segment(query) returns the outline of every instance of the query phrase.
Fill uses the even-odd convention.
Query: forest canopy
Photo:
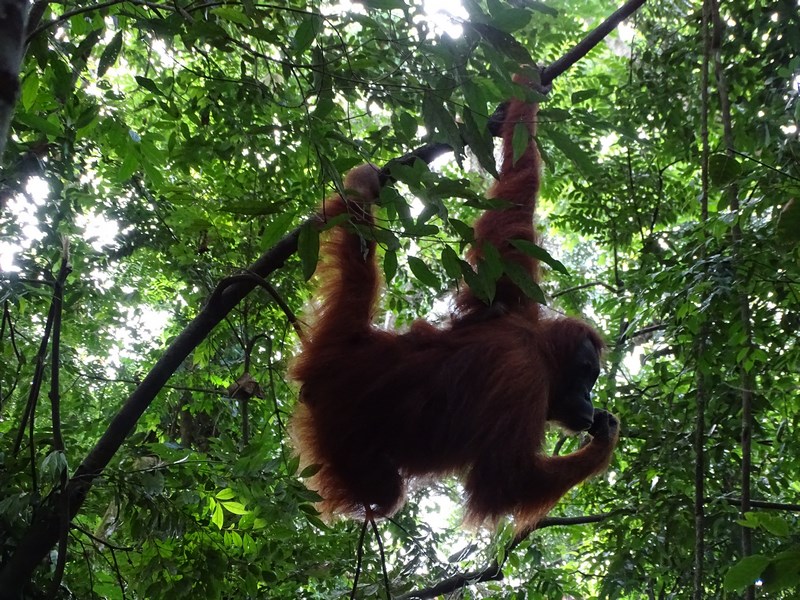
[[[796,598],[800,588],[800,150],[800,19],[797,0],[646,2],[556,78],[540,109],[537,139],[544,161],[538,218],[544,279],[527,290],[555,313],[584,318],[600,331],[608,346],[593,400],[619,417],[623,430],[609,471],[568,493],[535,530],[518,533],[511,518],[492,528],[464,528],[458,480],[415,484],[402,511],[373,525],[353,520],[323,521],[305,484],[315,467],[300,468],[286,427],[299,393],[286,372],[299,347],[298,334],[311,317],[320,231],[308,224],[323,198],[343,189],[343,173],[366,160],[381,167],[424,147],[433,161],[403,161],[381,193],[376,232],[384,281],[377,325],[402,330],[417,318],[446,322],[452,293],[464,280],[491,300],[499,273],[490,268],[473,272],[461,260],[498,165],[490,117],[516,90],[511,78],[524,63],[552,67],[621,5],[593,0],[385,0],[257,3],[252,0],[113,0],[99,3],[0,0],[0,598],[435,598]],[[568,454],[583,442],[554,428],[546,438],[547,454]]]

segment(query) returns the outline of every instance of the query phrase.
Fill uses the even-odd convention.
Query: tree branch
[[[622,21],[630,16],[644,4],[647,0],[630,0],[621,7],[587,35],[567,53],[542,71],[541,84],[545,86],[549,84],[557,77],[562,74],[583,57],[613,31]]]
[[[630,0],[588,34],[563,56],[545,68],[541,72],[539,85],[544,88],[551,84],[555,78],[561,75],[573,65],[586,55],[618,26],[621,21],[630,16],[644,4],[647,0]],[[428,164],[443,154],[453,151],[453,147],[445,143],[436,143],[422,146],[396,160],[401,164],[411,164],[416,157]],[[391,163],[381,171],[381,182],[385,183],[390,177],[389,169],[393,163]],[[502,111],[504,105],[500,104],[497,110]]]
[[[228,314],[256,285],[252,277],[243,279],[217,289],[200,312],[173,341],[147,375],[131,394],[111,421],[107,429],[74,473],[66,488],[70,520],[77,515],[94,481],[102,472],[166,382],[189,355]],[[58,540],[59,530],[58,493],[48,505],[44,506],[19,542],[15,552],[0,572],[0,600],[18,598],[19,591],[30,578],[35,568]],[[296,251],[300,227],[291,232],[246,269],[265,279],[282,265]],[[47,330],[45,339],[50,336]]]
[[[564,289],[551,294],[551,298],[557,298],[572,292],[592,287],[602,287],[614,294],[619,294],[620,290],[602,281],[597,281],[589,282]]]
[[[601,522],[615,515],[631,512],[627,509],[621,509],[602,514],[573,517],[547,517],[541,520],[534,528],[519,532],[506,548],[501,562],[496,559],[492,560],[487,566],[476,570],[457,574],[443,580],[432,586],[407,593],[396,598],[396,600],[427,600],[462,589],[468,585],[489,581],[495,581],[503,579],[504,575],[502,569],[506,557],[523,541],[533,532],[548,527],[581,525]]]
[[[65,237],[62,241],[62,256],[58,274],[55,279],[52,304],[53,324],[51,351],[51,375],[49,396],[51,404],[51,419],[53,435],[53,450],[61,454],[63,458],[63,467],[59,475],[59,501],[58,505],[59,525],[58,556],[49,590],[52,597],[56,596],[62,581],[66,564],[70,519],[66,502],[67,496],[63,493],[66,488],[68,480],[66,457],[66,451],[61,426],[60,399],[60,352],[64,288],[66,280],[72,269],[70,262],[69,241]]]
[[[265,279],[257,274],[252,272],[246,272],[241,274],[232,276],[224,279],[219,283],[217,289],[223,288],[239,280],[250,279],[269,294],[284,313],[287,319],[299,337],[302,338],[302,332],[299,321],[293,311],[278,293],[276,289]]]
[[[13,113],[20,90],[19,77],[20,67],[22,62],[24,46],[23,40],[28,14],[28,0],[0,0],[0,165],[2,159]]]
[[[769,510],[779,510],[793,512],[800,512],[800,504],[790,503],[783,503],[767,501],[753,500],[749,500],[749,506],[752,508],[759,508]],[[727,497],[722,498],[708,498],[706,502],[716,500],[721,501],[734,506],[741,506],[742,498]]]

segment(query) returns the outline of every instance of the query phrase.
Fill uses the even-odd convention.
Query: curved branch
[[[569,51],[542,71],[541,80],[541,85],[548,85],[557,77],[562,74],[583,57],[619,25],[619,23],[630,16],[644,4],[647,0],[630,0],[621,7],[587,35]]]
[[[257,274],[252,272],[246,272],[241,274],[228,277],[220,281],[215,290],[214,294],[238,281],[242,281],[250,279],[269,294],[284,313],[288,321],[298,335],[302,340],[302,331],[299,321],[294,313],[283,298],[279,294],[275,288],[265,279]]]
[[[489,581],[495,581],[503,579],[504,575],[502,569],[505,557],[502,563],[496,559],[492,560],[488,565],[480,569],[454,575],[443,580],[432,586],[407,593],[396,598],[396,600],[429,600],[438,596],[454,592],[468,585]],[[621,509],[606,513],[576,517],[547,517],[541,520],[534,528],[519,532],[507,546],[502,556],[506,557],[523,541],[532,533],[537,530],[555,526],[567,526],[597,523],[617,515],[630,512],[630,509]]]
[[[630,0],[588,34],[563,56],[541,71],[539,86],[546,87],[550,85],[555,78],[562,74],[578,61],[585,56],[625,19],[630,16],[644,4],[647,0]],[[402,164],[411,164],[416,157],[428,164],[440,156],[453,151],[453,147],[445,143],[435,143],[421,146],[397,160]],[[393,163],[391,162],[381,172],[381,180],[382,184],[389,180],[390,176],[388,170]],[[503,103],[496,108],[493,118],[502,118],[505,104]],[[492,134],[497,136],[499,129]],[[465,140],[464,145],[468,145]]]

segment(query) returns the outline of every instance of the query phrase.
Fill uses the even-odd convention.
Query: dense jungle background
[[[416,318],[447,319],[449,291],[470,276],[491,295],[497,272],[467,272],[459,261],[495,166],[487,118],[513,91],[511,76],[521,63],[552,64],[619,7],[597,0],[384,0],[262,3],[255,0],[113,0],[97,3],[0,0],[0,598],[435,598],[581,599],[797,598],[800,591],[800,196],[800,7],[797,1],[650,0],[558,79],[541,110],[538,138],[545,161],[538,220],[549,262],[541,288],[552,310],[586,318],[604,334],[609,347],[594,401],[619,415],[623,433],[609,472],[570,492],[536,531],[515,540],[513,522],[478,531],[462,528],[457,481],[414,486],[403,510],[374,529],[354,520],[321,521],[289,442],[287,423],[299,391],[285,376],[310,306],[319,241],[315,228],[300,227],[351,166],[370,160],[381,166],[425,143],[448,143],[456,152],[404,169],[381,200],[380,258],[387,285],[378,322],[401,330]],[[552,430],[546,451],[571,452],[581,441]]]

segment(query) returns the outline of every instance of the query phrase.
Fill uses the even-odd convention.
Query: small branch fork
[[[289,233],[245,270],[248,275],[230,278],[221,282],[212,294],[207,304],[173,341],[112,419],[107,429],[68,481],[57,502],[46,503],[19,542],[15,551],[0,571],[0,600],[16,598],[42,560],[62,536],[61,522],[72,520],[78,513],[95,480],[103,471],[161,389],[189,355],[238,304],[251,291],[284,265],[297,249],[301,225]],[[622,20],[637,10],[646,0],[630,0],[557,62],[543,70],[541,83],[549,83],[587,53]],[[418,159],[429,162],[452,149],[442,143],[422,147],[397,160],[408,163]],[[52,307],[41,349],[37,361],[37,372],[43,370],[44,354],[53,320]],[[35,397],[33,388],[24,419],[32,426]],[[308,222],[318,226],[321,220],[315,215]],[[42,384],[40,372],[31,387]],[[19,432],[14,451],[20,448],[21,438]],[[61,512],[64,506],[68,507],[67,516]],[[382,173],[389,173],[385,166]]]

